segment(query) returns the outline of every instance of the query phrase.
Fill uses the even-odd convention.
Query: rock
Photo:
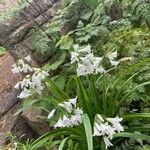
[[[21,104],[21,102],[18,102],[15,106],[2,117],[0,119],[0,147],[4,146],[4,144],[8,144],[9,143],[9,139],[7,135],[7,134],[9,131],[13,133],[13,134],[18,137],[17,138],[23,141],[26,141],[28,139],[33,139],[37,136],[36,135],[31,129],[20,115],[16,116],[14,116],[14,115],[19,108],[20,108]]]
[[[1,70],[0,75],[0,116],[5,113],[9,110],[15,105],[18,100],[17,97],[18,92],[15,88],[14,90],[14,86],[18,81],[21,77],[21,75],[19,74],[13,74],[11,70],[11,67],[13,63],[14,65],[14,60],[8,53],[4,55],[5,56],[0,57],[0,72]]]
[[[22,116],[23,116],[28,124],[37,135],[40,136],[46,133],[51,130],[49,123],[39,117],[42,115],[42,112],[33,108],[29,108],[27,111],[23,112]]]
[[[26,55],[30,53],[30,54],[33,53],[35,60],[39,63],[44,63],[51,55],[52,54],[46,55],[42,57],[37,54],[31,46],[32,42],[32,38],[38,33],[35,31],[37,29],[43,30],[42,27],[43,24],[49,22],[51,18],[55,15],[57,11],[60,7],[60,0],[56,0],[52,3],[50,3],[46,0],[41,1],[41,0],[32,1],[30,6],[29,4],[24,8],[22,9],[18,12],[10,19],[5,22],[0,23],[0,45],[1,45],[6,48],[13,57],[18,59],[19,58],[25,57]],[[35,29],[31,34],[29,34],[32,29]],[[34,5],[34,7],[31,6]]]

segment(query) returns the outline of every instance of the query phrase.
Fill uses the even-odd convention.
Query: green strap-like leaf
[[[150,118],[150,113],[139,113],[135,114],[130,114],[123,116],[123,119],[124,121],[129,120],[140,118],[141,119],[148,118],[146,119]]]
[[[88,147],[88,150],[93,150],[93,142],[92,129],[91,125],[90,120],[87,114],[84,114],[83,118],[83,122],[85,130]]]
[[[63,150],[64,147],[66,142],[69,138],[70,137],[68,137],[64,139],[61,143],[58,150]]]
[[[134,133],[122,132],[120,133],[118,133],[114,135],[114,138],[122,137],[136,139],[140,139],[145,141],[149,141],[150,143],[150,136],[141,134]]]

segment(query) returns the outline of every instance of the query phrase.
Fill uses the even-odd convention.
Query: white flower
[[[101,64],[102,58],[103,57],[95,57],[93,53],[92,52],[91,47],[92,46],[88,45],[84,47],[79,47],[79,45],[74,45],[74,48],[75,52],[72,52],[71,55],[71,64],[76,62],[77,64],[77,76],[84,76],[89,74],[93,74],[102,73],[106,72],[104,68],[103,68]],[[113,57],[114,57],[115,54],[112,53]],[[109,54],[108,56],[110,57]],[[112,59],[112,56],[111,57]]]
[[[24,80],[20,82],[20,83],[22,90],[25,86],[26,88],[30,87],[31,83],[30,79],[25,79],[27,78],[23,79]]]
[[[49,119],[50,119],[54,116],[56,109],[54,109],[49,113],[48,118]]]
[[[100,121],[100,124],[96,122],[94,125],[94,129],[95,127],[97,132],[98,130],[98,133],[94,133],[94,135],[97,134],[97,136],[102,136],[106,135],[110,138],[112,139],[113,135],[115,132],[114,131],[114,127],[113,129],[110,125],[109,126],[107,122],[105,123],[101,123]]]
[[[96,114],[96,119],[94,123],[94,131],[93,136],[102,136],[104,140],[105,146],[106,144],[106,149],[111,146],[112,146],[112,143],[109,141],[114,137],[112,136],[116,133],[115,131],[119,132],[124,130],[123,129],[123,128],[120,123],[122,120],[123,119],[118,117],[118,116],[114,118],[108,118],[105,120],[109,121],[107,122],[101,117],[102,116],[98,114],[97,116]],[[108,122],[110,123],[109,125]]]
[[[74,110],[74,114],[77,116],[83,115],[83,110],[79,108],[77,108]]]
[[[26,65],[22,59],[21,59],[19,60],[18,61],[18,66],[22,67],[21,68],[21,71],[19,72],[24,72],[25,73],[34,71],[33,70],[27,63]]]
[[[44,86],[41,84],[37,85],[39,84],[36,85],[33,87],[36,92],[40,95],[41,95],[43,90],[44,90]]]
[[[21,59],[17,61],[19,62],[16,64],[14,64],[12,65],[13,69],[11,69],[13,73],[17,73],[22,72],[27,73],[28,72],[32,72],[33,70],[27,63],[26,65],[22,59]]]
[[[33,70],[28,64],[24,64],[22,67],[22,72],[27,73],[28,72],[32,72]]]
[[[14,68],[10,70],[14,73],[18,73],[21,72],[21,67],[16,65],[17,64],[13,64],[12,67]]]
[[[107,56],[110,60],[114,60],[117,56],[117,51],[109,53],[108,52]]]
[[[97,113],[97,117],[100,123],[103,123],[104,121],[104,120],[99,113],[98,115]]]
[[[72,126],[72,124],[69,118],[65,115],[63,117],[63,126],[61,127],[68,127]]]
[[[64,126],[63,121],[60,117],[59,119],[55,125],[54,124],[54,128],[61,127],[63,127]]]
[[[69,99],[69,103],[70,103],[75,106],[76,106],[77,101],[77,97],[75,98]]]
[[[18,82],[14,87],[15,89],[19,89],[20,85],[20,82]]]
[[[117,61],[113,60],[117,57],[117,51],[111,53],[109,53],[105,56],[108,57],[112,66],[117,66],[119,63],[119,61]]]
[[[71,99],[70,98],[67,102],[59,103],[59,107],[60,105],[61,107],[66,109],[69,113],[71,113],[73,109],[73,106],[76,106],[77,98],[78,97]]]
[[[77,98],[78,97],[70,99],[66,102],[60,103],[58,105],[66,110],[69,114],[68,118],[66,115],[63,115],[63,119],[59,118],[59,119],[55,125],[54,127],[73,127],[74,125],[78,125],[82,123],[82,120],[83,110],[77,107],[76,108]]]
[[[29,54],[28,56],[24,58],[26,61],[30,62],[32,60]]]
[[[79,47],[79,45],[78,44],[74,44],[73,48],[74,48],[75,51],[78,51]]]
[[[118,132],[124,131],[123,125],[122,127],[120,123],[123,119],[124,118],[120,118],[117,116],[114,118],[107,118],[107,122],[108,120],[112,125],[114,129]]]
[[[31,96],[31,91],[28,89],[24,88],[22,92],[21,92],[19,96],[17,96],[18,98],[22,99],[25,98],[29,98],[27,97]]]
[[[94,124],[94,132],[93,136],[101,136],[103,134],[101,134],[99,129],[99,125],[96,121]]]
[[[82,116],[79,115],[75,116],[77,115],[72,115],[70,119],[71,125],[73,126],[74,125],[78,125],[82,123]]]
[[[116,61],[110,60],[111,65],[113,66],[117,66],[119,63],[119,61]]]
[[[79,61],[78,56],[79,58],[79,54],[76,52],[71,52],[71,64],[72,64]]]
[[[103,137],[106,148],[106,149],[111,146],[113,146],[113,145],[110,141],[107,136],[105,136]]]
[[[60,106],[65,109],[66,109],[67,112],[71,113],[73,108],[72,104],[69,102],[63,102],[65,103],[60,103],[59,106]]]
[[[78,51],[80,52],[91,53],[91,45],[88,44],[88,45],[83,48],[79,48]]]
[[[78,63],[77,72],[77,76],[83,76],[81,75],[85,76],[87,73],[86,74],[86,69],[85,65],[84,65],[80,63]]]

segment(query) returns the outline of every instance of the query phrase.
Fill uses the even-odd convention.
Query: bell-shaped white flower
[[[20,83],[22,90],[25,86],[26,88],[30,87],[31,83],[30,79],[24,78],[26,79],[23,79]]]
[[[58,128],[56,127],[60,128],[58,127],[64,127],[64,124],[62,119],[60,117],[59,119],[55,125],[54,124],[54,128]]]
[[[103,123],[104,121],[104,120],[100,114],[97,114],[98,121],[99,123]]]
[[[117,116],[114,118],[107,118],[107,122],[108,120],[112,125],[114,129],[118,132],[124,131],[124,129],[122,125],[120,123],[123,119],[124,118],[120,118]]]
[[[30,62],[32,60],[29,54],[28,56],[24,58],[27,62]]]
[[[71,113],[73,108],[72,104],[69,102],[63,102],[65,103],[60,103],[59,106],[60,106],[66,110],[67,112]]]
[[[21,92],[19,96],[16,96],[21,99],[28,98],[30,95],[31,97],[31,91],[28,89],[24,88],[22,92]]]
[[[69,99],[69,103],[70,103],[75,106],[76,106],[77,101],[77,97],[75,98]]]
[[[76,52],[71,52],[71,64],[72,64],[79,61],[78,56],[79,58],[79,54]]]
[[[84,65],[80,63],[78,63],[77,72],[77,76],[83,76],[81,75],[85,76],[87,73],[86,74],[86,69],[85,65]]]
[[[19,89],[20,85],[20,82],[18,82],[14,87],[15,89]]]
[[[12,65],[13,69],[10,70],[14,73],[18,73],[22,71],[20,70],[22,70],[20,66],[18,66],[15,64]]]
[[[111,146],[113,146],[113,144],[112,144],[107,136],[105,136],[103,137],[106,148],[106,149]]]
[[[32,72],[34,70],[27,64],[23,64],[22,68],[22,72],[27,73],[28,72]]]
[[[114,60],[117,56],[117,51],[113,52],[111,52],[106,55],[110,60]]]
[[[54,116],[56,109],[54,109],[49,113],[48,118],[49,119],[50,119]]]
[[[63,117],[63,126],[61,127],[68,127],[72,126],[72,124],[69,118],[65,115]]]
[[[82,116],[83,114],[83,110],[77,107],[74,111],[74,114],[77,116]]]
[[[88,44],[88,45],[83,48],[77,50],[80,52],[91,53],[91,45]]]
[[[110,60],[111,65],[113,66],[117,66],[119,63],[119,61]]]

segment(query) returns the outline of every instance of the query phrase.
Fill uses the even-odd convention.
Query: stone
[[[7,52],[4,56],[0,57],[0,116],[7,112],[9,110],[15,105],[18,100],[17,97],[18,91],[15,89],[14,88],[15,84],[18,82],[21,77],[21,75],[19,74],[13,74],[11,70],[12,64],[14,64],[15,63],[13,58],[12,58]]]
[[[37,135],[40,136],[50,131],[51,129],[49,123],[39,117],[42,115],[42,112],[34,108],[29,108],[27,111],[23,112],[22,116],[23,116],[28,124]]]
[[[17,59],[24,57],[28,54],[34,55],[33,56],[39,65],[43,63],[50,58],[51,54],[45,55],[41,57],[41,55],[38,55],[32,47],[32,37],[37,36],[35,35],[39,33],[35,31],[30,34],[30,30],[35,29],[33,30],[40,29],[41,31],[41,26],[45,23],[50,22],[51,18],[55,15],[61,4],[60,0],[56,0],[52,3],[48,3],[48,1],[46,0],[43,1],[39,0],[36,1],[37,4],[32,0],[32,5],[33,3],[36,8],[37,9],[34,8],[30,5],[29,4],[14,15],[11,19],[6,21],[7,22],[0,23],[0,45],[1,45],[6,48],[13,57]],[[42,10],[37,10],[40,6]]]
[[[15,116],[14,115],[20,107],[21,106],[21,102],[18,102],[14,107],[3,116],[0,119],[0,147],[4,146],[4,145],[9,143],[10,140],[9,139],[7,134],[8,132],[12,132],[18,139],[25,142],[28,139],[33,139],[37,136],[36,135],[27,124],[23,118],[19,115]]]

